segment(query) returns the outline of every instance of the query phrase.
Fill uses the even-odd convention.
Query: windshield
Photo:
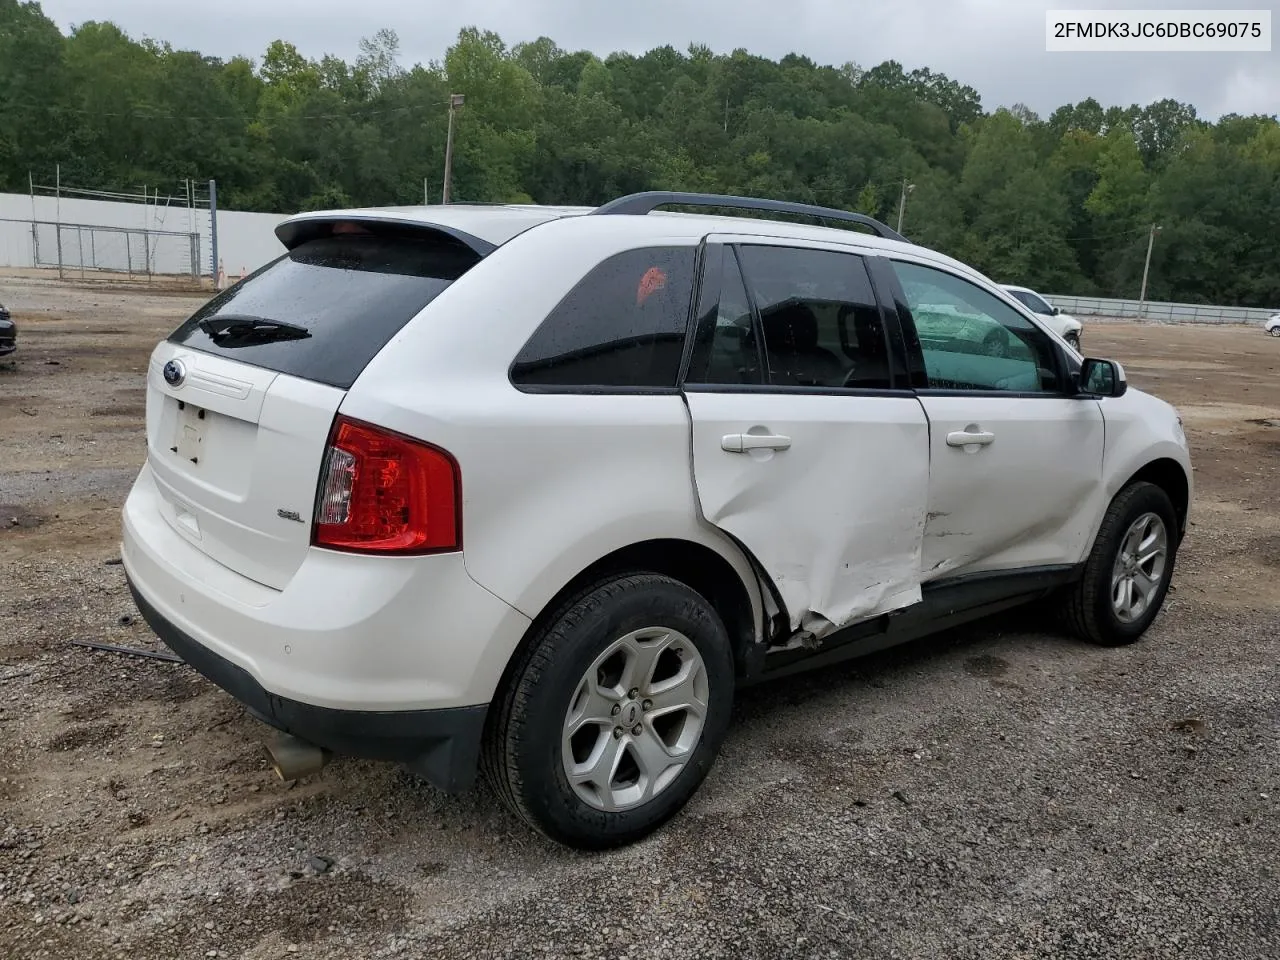
[[[1012,295],[1035,313],[1045,315],[1053,315],[1053,309],[1048,303],[1036,294],[1028,291],[1009,291]]]
[[[402,327],[479,259],[472,251],[436,235],[413,237],[351,234],[324,237],[303,244],[209,301],[170,336],[169,340],[208,353],[225,354],[245,363],[347,389],[368,363]]]

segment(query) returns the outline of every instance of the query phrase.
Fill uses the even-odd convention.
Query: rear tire
[[[683,808],[709,772],[728,727],[734,691],[734,664],[729,636],[718,614],[702,595],[670,577],[643,573],[611,579],[570,597],[529,642],[499,698],[486,737],[483,765],[499,796],[518,817],[550,839],[578,849],[603,849],[632,843],[655,830]]]
[[[1137,482],[1123,489],[1108,507],[1082,576],[1064,597],[1063,612],[1070,631],[1082,640],[1101,646],[1122,646],[1135,642],[1145,633],[1162,608],[1172,576],[1178,544],[1178,519],[1170,498],[1162,488],[1147,482]]]
[[[1280,338],[1280,326],[1272,327],[1268,334],[1271,336]]]
[[[1080,348],[1080,339],[1078,334],[1074,333],[1069,333],[1064,338],[1066,343],[1079,353]]]

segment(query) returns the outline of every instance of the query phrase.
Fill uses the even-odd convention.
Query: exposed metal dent
[[[815,640],[834,632],[838,627],[823,615],[811,611],[807,611],[801,615],[801,630],[810,637]]]

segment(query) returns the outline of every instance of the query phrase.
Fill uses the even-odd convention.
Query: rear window
[[[324,237],[303,244],[209,301],[168,338],[191,348],[344,389],[349,388],[369,362],[403,326],[479,259],[473,251],[447,238],[349,234]]]

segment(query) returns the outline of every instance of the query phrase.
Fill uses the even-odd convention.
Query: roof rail
[[[595,209],[592,214],[645,215],[660,207],[672,204],[779,212],[858,224],[870,228],[878,237],[908,243],[905,237],[879,221],[867,215],[825,207],[801,203],[758,198],[684,192],[646,191],[617,198]]]

